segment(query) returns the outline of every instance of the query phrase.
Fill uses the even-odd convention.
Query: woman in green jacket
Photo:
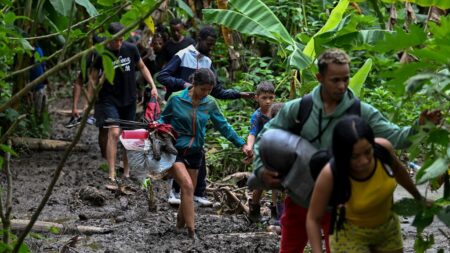
[[[172,94],[161,116],[160,122],[171,124],[178,135],[175,146],[179,152],[173,166],[169,171],[172,175],[177,183],[181,186],[181,204],[178,211],[176,227],[181,228],[186,227],[190,238],[196,239],[194,216],[195,216],[193,198],[199,168],[201,164],[207,123],[210,119],[215,127],[219,132],[236,146],[241,148],[244,154],[248,156],[252,155],[244,140],[238,135],[228,123],[221,112],[217,103],[214,98],[209,95],[215,84],[215,75],[210,69],[202,68],[194,72],[193,81],[193,86]]]

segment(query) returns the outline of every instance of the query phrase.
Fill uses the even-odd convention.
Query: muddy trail
[[[57,222],[65,226],[61,229],[52,228],[52,232],[32,232],[25,241],[32,252],[189,252],[279,252],[279,236],[266,230],[266,226],[249,223],[245,215],[223,211],[219,202],[212,207],[196,207],[196,227],[199,238],[195,243],[188,239],[186,231],[175,229],[177,207],[170,206],[167,202],[168,181],[161,180],[154,182],[157,209],[149,212],[145,191],[141,190],[138,181],[130,182],[137,191],[129,195],[118,195],[105,188],[107,172],[99,168],[106,162],[101,157],[97,142],[97,130],[95,126],[87,125],[79,143],[88,146],[88,151],[73,152],[67,162],[53,192],[46,206],[39,217],[39,221]],[[64,152],[62,151],[39,151],[23,148],[10,164],[13,174],[13,219],[29,219],[38,205]],[[74,138],[77,128],[68,129],[63,126],[70,117],[55,113],[56,109],[69,109],[71,104],[69,99],[62,99],[51,106],[52,130],[50,139],[70,141]],[[436,221],[426,230],[435,235],[436,247],[444,248],[446,252],[450,252],[449,242],[439,230],[450,234],[449,230],[441,223]],[[405,242],[405,252],[414,252],[413,247],[415,236],[415,228],[410,225],[412,219],[401,218]],[[103,205],[80,199],[80,196],[86,187],[92,187],[102,194],[105,199]],[[78,226],[92,226],[110,231],[104,234],[82,234],[73,230]],[[2,186],[5,187],[5,178],[1,177]],[[404,192],[400,191],[396,198],[403,196]],[[209,192],[209,199],[215,199]]]

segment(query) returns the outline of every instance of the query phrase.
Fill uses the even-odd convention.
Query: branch
[[[18,92],[13,96],[12,96],[10,100],[0,106],[0,113],[2,112],[15,103],[23,96],[26,94],[39,83],[43,82],[47,77],[58,72],[60,70],[71,64],[73,62],[79,60],[82,56],[91,52],[95,50],[95,46],[91,46],[91,47],[77,54],[62,62],[56,66],[49,70],[39,77],[26,85],[23,89]],[[117,38],[122,37],[126,33],[132,30],[147,18],[151,15],[151,13],[165,0],[158,0],[154,7],[151,8],[150,12],[134,22],[129,26],[117,33],[115,35],[99,44],[104,46]]]
[[[130,3],[126,3],[121,6],[117,8],[120,8],[117,10],[111,15],[106,18],[98,25],[89,31],[85,34],[85,37],[81,38],[80,38],[69,43],[68,47],[70,47],[74,44],[88,36],[102,26],[109,20],[114,17],[121,11],[125,8],[130,5]],[[28,71],[39,64],[41,63],[39,62],[19,70],[13,72],[7,77],[10,78],[14,76],[25,72]],[[48,61],[59,55],[64,50],[60,49],[48,57],[43,57],[42,60]]]
[[[0,144],[4,143],[13,132],[17,126],[20,121],[26,117],[26,115],[24,114],[17,117],[17,118],[9,128],[6,132],[0,139]]]
[[[40,36],[28,37],[24,38],[12,37],[7,37],[7,39],[14,40],[24,39],[29,41],[46,39],[57,36],[66,32],[71,29],[73,29],[86,23],[100,16],[105,14],[118,8],[122,8],[122,6],[116,6],[112,8],[107,10],[100,14],[93,16],[92,16],[77,23],[61,31],[45,35]],[[129,3],[125,4],[128,5],[129,5]]]
[[[54,187],[62,171],[64,165],[72,150],[80,139],[88,118],[88,113],[85,113],[80,126],[74,139],[71,144],[66,150],[57,168],[44,196],[36,210],[30,219],[30,222],[21,234],[16,243],[12,252],[17,253],[26,236],[27,236],[46,204],[52,193]],[[104,44],[109,42],[116,38],[121,36],[135,27],[144,20],[151,15],[153,11],[159,7],[163,0],[158,0],[148,13],[120,32],[116,34],[111,38],[105,41]],[[105,76],[103,74],[100,80],[100,84],[96,87],[95,92],[95,96],[89,103],[87,111],[89,111],[92,109],[99,92],[105,80]],[[76,58],[72,57],[61,64],[61,65],[66,64],[72,60],[72,61]],[[93,51],[94,47],[92,47],[89,49],[84,51],[84,53],[89,50]],[[26,88],[30,87],[32,85],[27,85]],[[82,56],[80,55],[76,59]]]
[[[5,220],[2,220],[3,226],[4,231],[5,231],[9,231],[11,223],[10,216],[12,209],[12,174],[10,168],[10,162],[11,154],[7,152],[5,154],[5,166],[4,166],[6,174],[7,182],[7,191],[5,207],[5,212],[4,216]],[[9,243],[9,234],[8,232],[4,232],[3,238],[4,243]],[[11,142],[12,141],[8,140],[8,146],[11,147]]]
[[[16,243],[12,252],[17,253],[19,249],[25,238],[31,230],[33,226],[37,220],[42,210],[45,206],[47,202],[51,195],[55,185],[61,173],[65,163],[67,159],[78,142],[84,129],[85,128],[88,116],[88,113],[84,114],[79,128],[78,129],[73,141],[70,145],[65,151],[62,158],[46,191],[45,194],[36,210],[33,214],[28,224],[20,235]],[[105,79],[104,76],[101,77],[99,87],[95,91],[95,97],[89,102],[88,106],[88,110],[92,109],[95,102],[97,96],[100,90]]]

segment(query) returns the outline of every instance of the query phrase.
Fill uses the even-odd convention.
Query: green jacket
[[[161,115],[159,122],[164,123],[171,124],[178,135],[175,146],[179,149],[188,149],[191,151],[195,152],[203,149],[206,131],[206,126],[209,120],[211,120],[215,129],[219,131],[220,133],[237,147],[241,147],[246,143],[234,130],[222,114],[216,101],[212,96],[208,96],[201,99],[200,104],[195,108],[193,107],[191,98],[188,94],[190,88],[186,88],[171,95]]]
[[[327,116],[323,111],[323,105],[320,94],[321,85],[313,89],[312,93],[313,101],[313,108],[300,133],[295,133],[308,140],[314,139],[319,134],[319,116],[321,113],[321,124],[323,133],[320,138],[310,143],[317,148],[330,148],[332,139],[332,131],[339,120],[346,115],[346,111],[353,103],[355,96],[349,88],[334,112]],[[412,127],[400,127],[388,121],[377,109],[370,105],[361,101],[361,117],[367,121],[372,128],[376,137],[382,137],[387,139],[392,143],[395,148],[399,149],[406,148],[409,144],[407,138],[412,132]],[[281,129],[288,130],[294,128],[298,113],[301,98],[287,102],[275,117],[265,125],[263,129],[257,136],[254,147],[254,163],[253,161],[254,172],[257,176],[263,165],[259,155],[259,142],[265,131],[269,129]],[[308,203],[298,203],[298,200],[293,200],[304,207],[310,206]]]

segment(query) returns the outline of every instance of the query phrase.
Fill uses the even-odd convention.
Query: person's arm
[[[392,163],[391,167],[395,178],[397,182],[413,196],[417,200],[423,200],[423,198],[413,181],[412,181],[406,168],[395,153],[392,145],[387,139],[381,138],[376,138],[376,142],[388,150],[391,155],[392,159]]]
[[[395,149],[404,149],[409,147],[412,143],[407,138],[415,133],[415,131],[411,126],[401,127],[387,120],[377,109],[370,105],[362,102],[361,105],[361,115],[369,124],[373,130],[376,137],[381,137],[387,139],[391,142]],[[419,118],[416,122],[420,125],[425,123],[425,120],[428,120],[434,124],[439,124],[442,118],[441,112],[437,110],[433,111],[428,111],[426,110],[421,113]]]
[[[250,127],[249,134],[247,138],[247,144],[253,151],[254,142],[255,144],[256,137],[258,133],[261,129],[258,129],[259,124],[258,121],[259,119],[257,115],[257,111],[251,115],[250,122]]]
[[[176,91],[184,89],[189,84],[180,78],[176,78],[175,75],[179,69],[180,68],[181,60],[179,56],[175,55],[164,67],[158,74],[156,79],[170,91]]]
[[[245,142],[235,131],[232,127],[227,121],[221,112],[217,103],[214,99],[211,103],[213,103],[213,107],[211,111],[210,112],[210,117],[215,129],[219,131],[225,138],[231,142],[237,147],[241,148],[242,152],[248,157],[251,157],[253,154],[249,147],[248,146]]]
[[[249,134],[247,138],[247,144],[250,149],[253,150],[254,143],[256,138],[255,135],[251,134]]]
[[[216,79],[216,84],[211,92],[211,96],[212,96],[218,99],[237,99],[241,98],[241,93],[233,89],[224,89],[222,85],[217,76],[215,69],[211,66],[210,68],[213,73],[215,73]]]
[[[78,110],[78,104],[81,91],[82,81],[82,76],[80,72],[80,74],[74,82],[73,85],[73,99],[72,112],[72,116],[75,117],[80,117],[80,114]]]
[[[331,168],[329,162],[324,168],[319,175],[314,187],[310,204],[307,215],[306,226],[309,240],[313,253],[322,253],[322,246],[321,225],[322,219],[325,214],[327,210],[327,206],[331,197],[333,188],[333,176]]]
[[[140,70],[140,71],[147,82],[149,85],[150,83],[151,90],[151,94],[153,97],[157,97],[158,95],[157,89],[152,77],[151,73],[145,65],[142,59],[141,58],[138,62],[138,67]]]

